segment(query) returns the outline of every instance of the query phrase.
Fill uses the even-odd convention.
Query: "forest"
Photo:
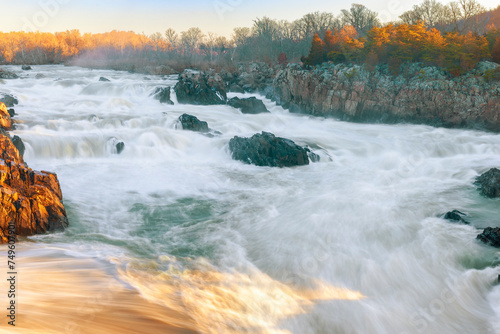
[[[336,15],[326,12],[310,13],[295,21],[277,20],[265,17],[255,19],[252,27],[236,27],[230,38],[203,31],[195,27],[179,33],[171,28],[149,35],[121,31],[93,34],[72,30],[55,33],[31,32],[0,32],[0,64],[39,64],[74,63],[91,66],[111,67],[122,64],[153,65],[167,65],[177,70],[185,68],[231,67],[240,62],[262,61],[270,64],[302,61],[306,67],[328,62],[342,62],[364,64],[369,68],[386,63],[392,73],[397,73],[401,64],[405,62],[421,62],[442,67],[455,76],[471,70],[481,60],[500,61],[500,6],[493,10],[487,10],[475,0],[460,0],[444,5],[434,0],[426,0],[400,16],[398,21],[382,24],[378,18],[378,14],[359,4],[355,4]]]

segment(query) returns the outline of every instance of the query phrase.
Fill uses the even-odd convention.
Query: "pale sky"
[[[197,0],[183,1],[163,0],[47,0],[0,0],[0,11],[3,15],[0,21],[0,31],[6,32],[23,30],[28,31],[37,30],[45,32],[53,32],[71,29],[79,29],[82,33],[89,32],[94,33],[121,30],[150,34],[157,32],[163,32],[168,28],[172,28],[179,32],[192,27],[200,27],[204,33],[211,32],[229,37],[234,27],[251,27],[255,18],[266,16],[275,19],[295,20],[310,12],[325,11],[338,15],[341,9],[348,9],[352,2],[327,1],[323,0],[252,0],[211,0],[205,1]],[[418,0],[405,1],[401,0],[362,0],[353,2],[362,4],[378,13],[383,22],[397,19],[401,13],[422,2]],[[498,0],[479,0],[488,9],[496,8],[499,4]]]

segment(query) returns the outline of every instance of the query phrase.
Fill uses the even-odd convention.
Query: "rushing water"
[[[482,198],[472,184],[476,175],[500,164],[500,135],[475,131],[442,129],[415,125],[366,125],[292,114],[264,98],[270,114],[246,115],[228,106],[163,105],[150,96],[157,86],[174,86],[175,78],[56,66],[40,66],[22,74],[18,66],[6,68],[20,73],[24,78],[4,81],[0,90],[18,97],[16,133],[26,144],[25,159],[31,168],[57,172],[71,225],[65,232],[33,237],[18,245],[20,266],[19,323],[29,333],[130,333],[176,332],[182,328],[202,333],[500,333],[500,286],[496,285],[500,260],[499,251],[476,242],[475,237],[485,226],[499,226],[500,201]],[[297,168],[263,168],[232,161],[227,144],[234,135],[247,136],[266,130],[309,147],[321,157],[321,162]],[[185,112],[196,116],[223,134],[212,138],[180,129],[177,118]],[[454,208],[468,213],[473,226],[451,224],[438,216]],[[126,150],[117,155],[114,143],[124,141]],[[108,77],[111,82],[98,82],[100,76]]]

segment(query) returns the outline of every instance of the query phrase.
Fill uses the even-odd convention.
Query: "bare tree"
[[[448,6],[448,13],[450,21],[454,27],[455,31],[462,33],[466,33],[470,31],[474,33],[478,31],[482,24],[480,16],[482,14],[487,10],[475,0],[459,0],[451,2]]]
[[[353,26],[360,35],[364,36],[371,28],[380,24],[377,13],[368,9],[364,6],[360,4],[353,4],[349,10],[342,10],[341,19],[342,25],[349,25]]]
[[[175,50],[177,46],[179,41],[179,37],[175,30],[171,28],[168,28],[165,32],[165,36],[167,40],[172,46],[174,49]]]
[[[181,32],[181,42],[182,44],[188,52],[193,53],[203,40],[204,36],[200,28],[194,27],[192,28],[191,28],[186,31]]]

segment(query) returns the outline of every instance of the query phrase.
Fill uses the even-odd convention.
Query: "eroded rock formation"
[[[16,236],[27,236],[44,233],[51,231],[61,230],[68,226],[68,220],[62,200],[62,194],[56,174],[44,171],[35,171],[28,167],[8,134],[2,129],[0,133],[0,200],[1,204],[0,219],[0,239],[2,243],[8,241],[9,235],[9,229],[14,230]],[[0,110],[6,110],[6,106],[0,102]],[[12,123],[9,116],[8,120]]]

